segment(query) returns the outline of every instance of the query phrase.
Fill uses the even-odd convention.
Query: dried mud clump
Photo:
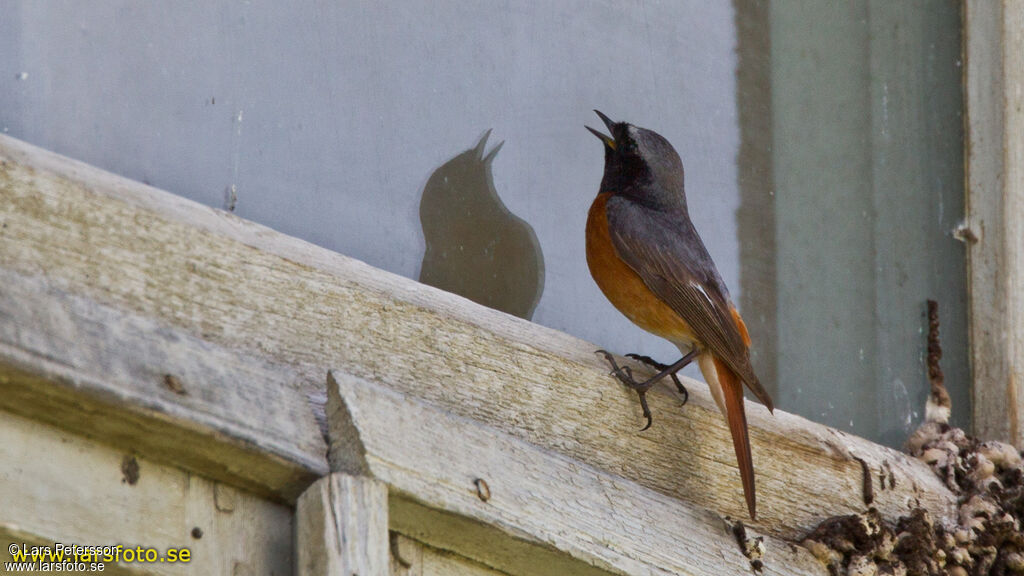
[[[863,514],[831,518],[820,525],[805,539],[804,545],[829,567],[830,574],[855,576],[892,575],[942,575],[959,576],[1024,574],[1024,533],[1021,528],[1024,517],[1024,468],[1020,452],[1011,445],[997,442],[979,442],[961,430],[940,422],[927,422],[918,429],[907,444],[911,454],[925,461],[958,497],[959,512],[957,525],[949,526],[934,523],[924,509],[917,509],[893,522],[884,521],[873,507]]]
[[[873,507],[864,513],[827,519],[802,542],[835,576],[928,575],[969,576],[994,575],[1024,575],[1024,466],[1021,452],[1011,445],[999,442],[982,442],[947,424],[950,408],[938,364],[942,351],[938,344],[938,321],[934,303],[929,303],[929,375],[933,389],[926,407],[926,421],[908,439],[906,451],[928,464],[957,497],[959,515],[955,525],[936,524],[924,509],[917,509],[893,522],[885,521]]]

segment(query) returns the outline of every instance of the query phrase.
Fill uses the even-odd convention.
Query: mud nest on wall
[[[930,465],[958,497],[958,524],[950,526],[935,523],[924,509],[918,509],[894,521],[885,521],[873,507],[865,513],[831,518],[820,525],[803,542],[829,568],[830,574],[856,576],[889,575],[945,575],[956,576],[1024,574],[1024,533],[1021,529],[1024,518],[1024,470],[1020,452],[1011,445],[998,442],[981,442],[944,423],[927,422],[916,431],[907,444],[910,452]]]
[[[926,409],[926,420],[907,441],[907,452],[928,464],[958,498],[958,515],[956,525],[937,524],[924,509],[917,509],[894,521],[884,520],[873,507],[864,513],[830,518],[813,530],[802,543],[837,576],[926,575],[968,576],[1024,574],[1024,469],[1021,452],[1011,445],[999,442],[983,442],[948,424],[950,404],[939,365],[940,354],[937,306],[929,301],[928,371],[932,389]]]

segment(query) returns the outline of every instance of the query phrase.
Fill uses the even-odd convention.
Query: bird
[[[610,352],[598,350],[610,364],[613,376],[638,393],[648,429],[652,421],[645,394],[654,384],[696,360],[720,411],[724,414],[733,442],[750,519],[756,519],[755,481],[743,396],[744,383],[773,414],[773,401],[760,382],[750,360],[750,336],[709,253],[688,215],[682,159],[667,139],[656,132],[624,122],[614,122],[595,109],[610,134],[585,126],[604,143],[605,166],[599,190],[589,210],[586,226],[586,258],[591,275],[608,300],[635,325],[676,345],[684,356],[669,366],[655,364],[660,370],[655,376],[638,383],[628,366],[619,366]]]

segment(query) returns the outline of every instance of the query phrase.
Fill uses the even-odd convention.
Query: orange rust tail
[[[772,414],[774,411],[773,401],[768,393],[751,370],[749,375],[746,379],[746,384],[755,395],[768,409]],[[749,348],[751,344],[749,333],[745,324],[735,307],[730,307],[730,312],[736,325],[744,344]]]
[[[742,340],[747,347],[751,346],[751,341],[747,327],[735,307],[730,307],[730,312],[739,331]]]
[[[754,473],[744,405],[742,383],[736,375],[722,362],[718,358],[713,358],[718,378],[722,390],[726,407],[728,425],[732,436],[746,502],[751,519],[756,519],[756,502]]]

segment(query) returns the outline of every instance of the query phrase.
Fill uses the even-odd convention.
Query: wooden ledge
[[[406,500],[391,507],[391,528],[433,546],[448,549],[508,573],[529,573],[541,575],[613,574],[746,574],[752,570],[725,520],[714,514],[554,452],[545,450],[492,427],[360,379],[341,375],[328,378],[328,403],[333,469],[372,476],[388,484],[392,498]],[[827,572],[808,551],[768,537],[763,574],[818,575]],[[465,542],[467,535],[482,530],[490,534],[487,547]],[[445,515],[472,520],[470,527],[444,520]],[[434,512],[424,527],[421,507]]]
[[[590,486],[612,481],[636,488],[638,514],[662,514],[645,507],[672,501],[700,519],[700,509],[719,518],[747,519],[728,430],[702,383],[687,380],[691,401],[684,408],[666,388],[650,395],[655,425],[643,434],[636,396],[614,382],[588,342],[472,303],[233,216],[0,135],[0,279],[18,288],[0,301],[0,407],[48,419],[69,428],[154,453],[154,458],[290,500],[327,468],[324,456],[324,379],[329,367],[342,380],[378,387],[387,401],[423,403],[456,422],[469,422],[518,450],[539,450],[535,464],[584,469]],[[898,452],[779,411],[772,417],[759,404],[748,407],[759,503],[756,530],[780,539],[797,540],[825,517],[865,510],[865,485],[872,486],[873,504],[888,518],[920,505],[940,521],[954,518],[955,499],[926,466]],[[367,429],[390,422],[384,412],[360,420]],[[162,377],[175,374],[188,394],[178,394]]]

